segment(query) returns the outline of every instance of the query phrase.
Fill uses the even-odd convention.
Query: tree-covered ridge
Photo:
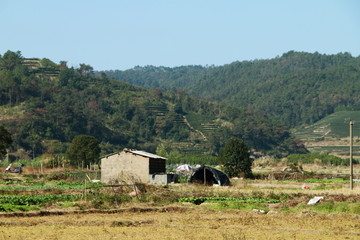
[[[125,71],[115,70],[103,71],[109,77],[133,84],[138,86],[142,86],[150,89],[157,88],[168,90],[172,88],[187,88],[187,86],[196,83],[198,79],[204,76],[207,72],[208,68],[200,66],[183,66],[171,68],[169,67],[163,67],[147,66],[143,67],[137,66],[131,69]]]
[[[159,143],[165,143],[172,148],[181,152],[185,145],[198,148],[203,152],[216,155],[227,139],[234,136],[243,139],[250,147],[260,151],[272,152],[276,154],[284,154],[304,151],[303,146],[297,140],[292,138],[288,130],[278,123],[255,111],[249,111],[244,108],[228,107],[190,96],[184,91],[180,89],[173,89],[168,92],[163,92],[159,89],[147,90],[121,81],[113,80],[102,74],[96,76],[91,66],[82,63],[78,68],[67,67],[65,62],[56,64],[47,59],[42,59],[39,66],[29,66],[19,52],[7,51],[0,59],[0,121],[12,134],[14,142],[11,151],[21,157],[28,155],[35,157],[40,154],[47,153],[64,153],[69,143],[78,135],[89,135],[99,139],[101,149],[104,154],[117,151],[123,147],[143,149],[154,152]],[[40,68],[44,67],[55,70],[51,74]]]
[[[353,57],[348,53],[341,53],[334,55],[290,51],[275,59],[235,62],[222,66],[214,67],[188,66],[169,68],[148,66],[143,68],[139,67],[124,71],[105,71],[110,76],[134,84],[151,88],[159,87],[164,89],[179,88],[184,88],[189,94],[204,97],[210,100],[221,101],[230,105],[243,107],[257,111],[263,112],[289,127],[312,123],[334,112],[337,108],[360,109],[359,93],[360,89],[360,57]]]

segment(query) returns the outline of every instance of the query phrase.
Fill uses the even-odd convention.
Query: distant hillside
[[[297,128],[293,131],[296,136],[305,140],[306,141],[336,140],[349,137],[349,122],[351,119],[354,123],[353,128],[354,137],[360,138],[360,111],[340,111],[330,115],[319,121],[311,125]]]
[[[215,67],[187,66],[171,68],[149,66],[136,68],[124,71],[104,71],[107,75],[117,79],[148,88],[159,88],[163,89],[184,88],[189,94],[204,97],[210,100],[220,101],[233,106],[243,107],[257,111],[263,112],[274,119],[280,121],[289,128],[304,124],[311,124],[334,112],[338,108],[345,108],[351,110],[360,109],[360,57],[353,57],[347,53],[341,53],[334,55],[291,51],[273,59],[236,62],[222,66]]]
[[[353,149],[355,157],[360,157],[360,111],[340,111],[334,113],[311,125],[303,126],[293,129],[292,133],[298,138],[302,139],[305,143],[307,148],[312,152],[317,153],[323,153],[337,155],[343,157],[349,157],[349,134],[350,130],[349,121],[353,120],[353,142],[354,146]]]
[[[14,155],[21,157],[30,156],[35,157],[41,154],[64,153],[68,144],[76,135],[85,134],[96,137],[101,143],[101,147],[104,154],[116,151],[124,147],[141,149],[154,152],[160,143],[164,143],[170,149],[181,153],[202,154],[216,154],[229,138],[234,136],[244,139],[249,146],[255,150],[277,155],[285,155],[289,153],[305,151],[300,142],[292,137],[288,130],[262,113],[242,108],[225,106],[196,97],[192,97],[180,89],[173,89],[168,92],[163,92],[159,89],[149,90],[120,81],[110,79],[104,75],[95,76],[92,66],[81,64],[79,68],[67,68],[65,61],[60,65],[52,62],[48,59],[34,59],[27,61],[22,57],[20,52],[7,51],[0,59],[0,124],[4,125],[13,135],[14,143],[11,150]]]

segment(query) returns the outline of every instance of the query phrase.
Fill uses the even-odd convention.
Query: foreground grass
[[[359,239],[360,235],[359,224],[359,217],[352,215],[338,215],[299,213],[285,213],[261,214],[249,211],[225,210],[221,211],[207,210],[199,208],[170,208],[166,211],[160,212],[126,212],[114,214],[72,214],[61,216],[15,217],[0,217],[0,230],[2,239],[98,239],[199,239],[320,239]]]
[[[330,201],[328,202],[323,202],[313,206],[308,206],[302,203],[296,208],[297,211],[301,211],[305,210],[322,213],[329,213],[336,214],[340,213],[355,214],[360,215],[360,202],[334,202]]]
[[[310,180],[306,182],[292,181],[240,180],[234,181],[231,187],[212,187],[200,185],[182,184],[163,186],[142,185],[135,190],[133,186],[101,188],[102,186],[85,190],[83,183],[56,181],[20,182],[14,183],[0,182],[0,190],[4,192],[0,198],[0,212],[0,239],[145,239],[262,239],[360,239],[360,189],[357,185],[354,190],[348,190],[347,183],[337,178],[337,180]],[[307,202],[314,196],[324,196],[324,200],[313,206],[308,206]],[[309,188],[303,189],[305,183]]]

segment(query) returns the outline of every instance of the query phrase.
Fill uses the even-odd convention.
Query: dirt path
[[[198,130],[194,128],[193,127],[188,121],[185,115],[184,117],[183,115],[184,121],[189,128],[194,131],[200,134],[204,140],[205,141],[207,141],[207,138],[204,133],[199,130]]]

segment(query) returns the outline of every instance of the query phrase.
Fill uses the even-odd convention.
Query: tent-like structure
[[[178,166],[175,170],[176,172],[180,172],[184,171],[191,172],[194,170],[190,165],[186,164]]]
[[[230,181],[227,175],[219,170],[206,166],[202,166],[198,168],[197,168],[190,178],[189,182],[196,183],[198,183],[210,185],[216,185],[223,186],[230,185]]]

